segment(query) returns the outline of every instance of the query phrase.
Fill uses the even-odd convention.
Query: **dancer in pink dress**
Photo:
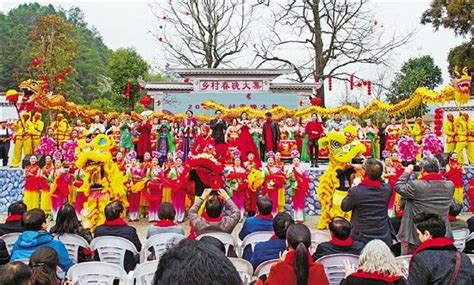
[[[291,153],[293,160],[292,168],[287,173],[287,183],[289,190],[289,192],[292,197],[293,208],[294,216],[294,220],[299,223],[304,222],[304,213],[306,198],[308,194],[309,190],[309,178],[301,167],[300,158],[300,153],[296,150]]]
[[[234,152],[234,164],[230,170],[227,174],[226,179],[226,183],[229,190],[229,194],[236,205],[240,209],[241,217],[243,218],[245,211],[245,199],[247,191],[248,185],[247,176],[247,171],[241,165],[240,152]]]
[[[129,187],[128,202],[129,200],[129,221],[139,221],[139,210],[141,193],[143,189],[144,183],[145,173],[137,159],[136,152],[132,151],[128,155],[130,159],[130,166],[127,172],[128,177],[130,182]]]

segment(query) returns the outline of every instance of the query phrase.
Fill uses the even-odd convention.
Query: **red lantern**
[[[145,107],[149,106],[152,102],[152,99],[150,95],[146,95],[141,98],[140,98],[138,102],[144,106]]]
[[[437,108],[434,110],[435,114],[443,114],[443,109],[439,108]]]
[[[19,96],[18,92],[16,90],[12,89],[6,92],[6,97],[7,101],[11,104],[16,104],[18,102]]]
[[[439,136],[437,137],[442,136],[442,132],[440,131],[435,131],[436,136]]]
[[[35,56],[37,57],[34,57],[32,61],[32,65],[33,67],[37,67],[41,65],[42,61],[41,57],[39,56]]]
[[[350,86],[350,90],[353,90],[354,88],[354,76],[352,75],[350,75],[350,82],[349,80]]]
[[[55,79],[59,81],[63,80],[65,76],[64,73],[59,73],[55,75]]]
[[[372,83],[369,79],[369,81],[367,81],[367,92],[368,96],[371,96],[372,92]]]
[[[331,91],[332,91],[332,77],[330,74],[328,77],[328,90]]]
[[[310,99],[310,102],[312,106],[320,106],[321,104],[321,98],[317,97],[314,97]]]
[[[72,68],[70,67],[64,67],[63,72],[64,70],[64,74],[66,74],[66,75],[70,73],[72,70]]]
[[[362,88],[362,84],[360,80],[359,82],[357,82],[356,86],[360,88],[361,86]]]
[[[185,77],[183,81],[185,83],[189,83],[190,82],[190,78],[189,77]]]

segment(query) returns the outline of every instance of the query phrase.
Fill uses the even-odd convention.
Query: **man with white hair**
[[[439,161],[434,156],[425,157],[420,161],[421,177],[415,180],[411,180],[412,173],[414,168],[413,165],[406,166],[404,173],[395,184],[395,189],[406,202],[403,216],[401,222],[400,229],[397,236],[398,240],[402,242],[402,254],[411,254],[416,247],[420,242],[413,220],[414,216],[422,212],[429,212],[437,214],[445,221],[446,227],[446,233],[449,238],[452,234],[448,219],[449,208],[453,197],[454,189],[454,184],[450,181],[446,181],[443,176],[439,173],[440,167]]]
[[[100,116],[98,115],[97,114],[94,118],[94,123],[91,123],[90,125],[89,134],[92,134],[98,131],[103,134],[104,132],[105,134],[105,126],[100,120]]]

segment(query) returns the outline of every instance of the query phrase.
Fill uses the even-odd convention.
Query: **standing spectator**
[[[61,241],[61,235],[68,234],[75,234],[80,236],[86,240],[89,244],[92,240],[92,235],[89,229],[84,229],[79,221],[75,212],[75,208],[71,204],[67,203],[60,207],[57,216],[56,222],[54,226],[50,229],[50,233],[56,235]],[[92,252],[84,248],[80,247],[78,254],[78,262],[91,261],[93,260],[92,256]]]
[[[451,239],[446,238],[446,224],[445,219],[438,215],[433,213],[422,212],[414,216],[413,221],[421,244],[416,249],[412,256],[409,267],[408,284],[443,284],[472,285],[474,281],[474,268],[469,257],[465,254],[458,252]]]
[[[27,208],[26,204],[22,201],[18,201],[13,203],[8,207],[8,215],[6,219],[4,224],[0,224],[0,236],[1,236],[8,233],[23,232],[23,228],[21,222],[23,214],[26,212]]]
[[[387,126],[385,122],[383,123],[382,123],[380,128],[378,129],[378,133],[380,149],[379,157],[382,159],[383,157],[383,151],[385,150],[386,138],[386,128]]]
[[[359,266],[357,271],[347,262],[345,262],[345,270],[346,278],[341,281],[340,285],[402,285],[406,284],[406,280],[401,277],[402,273],[395,259],[387,245],[383,241],[377,240],[372,240],[364,248],[359,258]],[[425,283],[415,283],[418,284],[427,284]]]
[[[20,259],[30,258],[33,253],[39,248],[48,247],[53,248],[59,256],[59,265],[65,273],[73,264],[63,243],[55,239],[51,234],[46,231],[47,228],[46,215],[44,211],[40,209],[32,209],[24,214],[22,218],[22,224],[25,230],[18,238],[13,247],[11,259],[13,261]]]
[[[278,143],[280,139],[280,129],[278,125],[279,124],[272,120],[272,115],[270,112],[266,112],[268,113],[265,113],[265,122],[263,123],[262,130],[262,141],[265,149],[265,153],[271,151],[275,153],[277,152],[278,148]]]
[[[153,285],[164,284],[183,284],[206,285],[216,285],[220,284],[233,285],[239,285],[243,283],[238,273],[229,259],[215,246],[211,245],[207,242],[184,239],[177,245],[170,249],[161,257],[153,279]]]
[[[438,214],[445,222],[446,228],[446,232],[451,238],[451,230],[448,221],[448,214],[454,191],[454,184],[450,181],[445,181],[443,177],[439,172],[440,165],[438,160],[433,157],[423,157],[419,163],[421,170],[421,178],[416,180],[409,180],[413,171],[413,165],[410,165],[405,168],[405,172],[401,176],[395,185],[396,192],[400,194],[406,201],[404,213],[399,231],[397,237],[402,244],[402,254],[411,254],[420,243],[413,221],[414,216],[424,211],[429,211]]]
[[[113,236],[125,238],[133,243],[138,251],[140,252],[142,246],[137,234],[135,227],[130,226],[124,221],[125,213],[125,209],[120,201],[113,201],[106,206],[104,210],[105,214],[106,222],[102,225],[97,227],[94,234],[94,237],[109,236]],[[126,272],[133,270],[138,262],[138,256],[134,256],[131,252],[127,251],[125,255],[124,266]],[[96,254],[97,259],[99,254]]]
[[[394,234],[393,238],[396,239],[396,235],[399,231],[404,211],[405,205],[405,200],[403,199],[399,199],[395,206],[395,217],[392,217],[390,218],[390,222],[394,230]]]
[[[165,233],[175,233],[184,235],[184,231],[182,226],[177,224],[174,222],[175,218],[176,212],[172,204],[167,202],[163,202],[160,206],[158,214],[159,221],[154,225],[148,228],[147,235],[147,239],[153,235]]]
[[[56,273],[59,260],[57,253],[51,248],[47,247],[43,247],[34,252],[31,257],[29,263],[32,273],[32,285],[55,285],[60,284],[60,280],[58,278]]]
[[[99,114],[94,117],[94,123],[91,123],[90,126],[89,130],[89,134],[100,133],[105,133],[106,129],[105,125],[101,122]]]
[[[208,188],[204,190],[201,196],[194,204],[189,211],[189,216],[190,224],[197,237],[198,236],[206,232],[213,232],[217,231],[220,232],[231,233],[240,220],[240,213],[238,208],[230,198],[225,190],[220,189],[215,193],[211,193],[214,191]],[[201,207],[205,200],[206,201],[205,208],[205,214],[207,217],[198,216],[198,211]],[[230,215],[226,215],[222,216],[224,204],[230,211]]]
[[[136,129],[139,133],[137,147],[137,154],[140,161],[143,161],[144,155],[146,152],[150,153],[152,152],[150,139],[152,126],[149,122],[147,117],[145,116],[144,116],[141,123],[136,127]]]
[[[271,215],[272,205],[272,201],[266,196],[260,196],[257,201],[257,209],[258,211],[256,216],[245,219],[244,223],[241,230],[239,234],[239,237],[242,241],[248,234],[259,231],[273,231],[273,216]]]
[[[8,128],[5,120],[1,121],[0,122],[0,159],[2,160],[3,164],[4,167],[8,165],[9,158],[8,153],[9,155],[10,143],[12,135],[12,131]]]
[[[351,224],[347,220],[342,217],[333,217],[328,225],[331,236],[331,240],[328,242],[324,242],[319,244],[313,256],[314,261],[326,255],[342,253],[346,253],[350,254],[359,255],[364,247],[363,242],[355,241],[350,237],[351,233]]]
[[[273,220],[273,227],[274,235],[268,241],[257,243],[252,254],[250,259],[246,256],[244,251],[244,259],[250,260],[254,268],[254,269],[260,264],[265,261],[273,259],[278,259],[287,247],[286,243],[287,233],[288,228],[295,222],[290,215],[286,213],[278,213]]]
[[[225,133],[227,126],[226,122],[222,119],[222,113],[220,110],[216,110],[215,113],[216,117],[210,121],[210,127],[212,131],[211,135],[214,139],[216,145],[225,143]]]
[[[450,224],[451,230],[455,230],[468,229],[468,224],[465,220],[457,218],[457,217],[460,213],[462,209],[462,204],[454,200],[453,200],[450,206],[449,211],[448,219]]]
[[[342,132],[343,128],[345,127],[345,123],[342,120],[340,113],[336,113],[335,115],[334,113],[334,117],[332,120],[328,122],[328,131],[331,131]]]
[[[352,238],[365,244],[374,239],[382,239],[388,246],[392,246],[392,235],[393,229],[390,224],[387,210],[392,191],[390,185],[381,182],[381,178],[383,173],[383,166],[380,161],[371,158],[364,163],[365,177],[359,185],[350,189],[348,194],[342,202],[341,207],[343,211],[352,211],[351,223],[353,227],[351,235]]]
[[[19,261],[15,261],[17,262],[12,262],[2,266],[0,266],[0,285],[32,285],[31,281],[32,273],[28,265]]]
[[[308,137],[308,141],[309,151],[311,163],[311,167],[318,167],[319,153],[319,148],[318,139],[322,136],[324,131],[322,125],[320,117],[314,112],[311,116],[311,121],[306,124],[305,129],[305,133]]]
[[[315,284],[324,285],[329,284],[323,265],[317,262],[313,262],[308,249],[311,244],[311,234],[308,228],[303,224],[294,224],[289,227],[287,233],[288,253],[284,255],[283,260],[272,266],[268,278],[265,283],[269,285],[276,284],[293,284],[300,285]]]

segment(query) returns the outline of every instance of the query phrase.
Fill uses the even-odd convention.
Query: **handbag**
[[[455,264],[454,269],[449,282],[449,285],[454,285],[454,283],[457,277],[460,270],[461,262],[461,256],[460,252],[456,251],[455,258]]]

